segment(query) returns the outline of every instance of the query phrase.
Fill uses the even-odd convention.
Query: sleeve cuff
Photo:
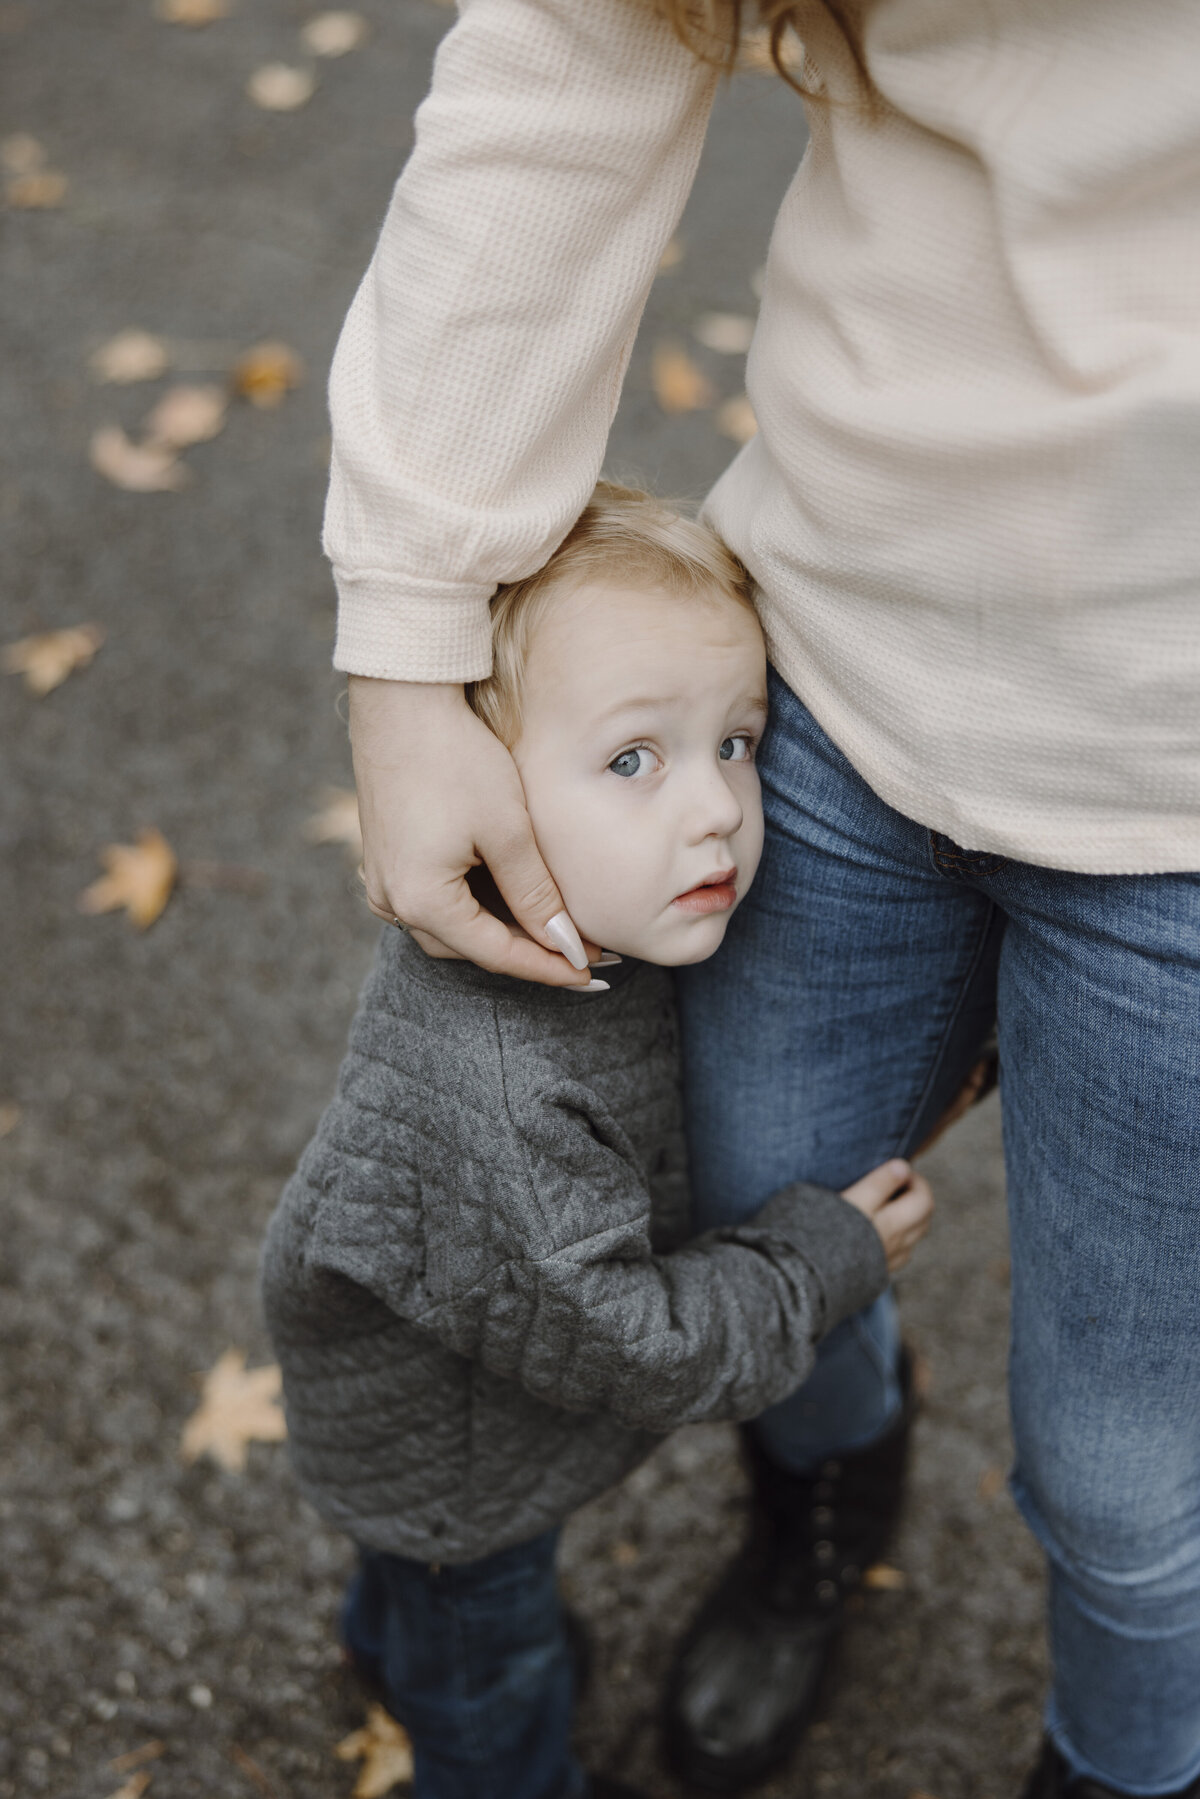
[[[753,1222],[785,1232],[812,1270],[823,1301],[818,1335],[825,1336],[839,1323],[870,1305],[888,1285],[886,1256],[878,1232],[867,1217],[833,1190],[805,1183],[795,1183],[777,1193],[764,1206]]]
[[[492,645],[489,603],[493,589],[478,585],[419,580],[380,570],[347,572],[334,569],[339,601],[334,667],[343,672],[382,679],[436,683],[458,683],[484,678],[492,668]]]

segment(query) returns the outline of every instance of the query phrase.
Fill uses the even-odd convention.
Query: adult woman
[[[770,835],[760,879],[719,957],[681,982],[698,1200],[706,1219],[748,1210],[783,1177],[842,1183],[882,1156],[913,1146],[960,1080],[998,998],[1014,1252],[1013,1396],[1020,1503],[1049,1555],[1055,1683],[1033,1795],[1200,1792],[1200,1343],[1193,1293],[1200,1256],[1194,1080],[1200,1048],[1200,637],[1194,625],[1200,554],[1193,486],[1200,431],[1197,198],[1200,194],[1199,18],[1185,0],[1146,0],[1133,24],[1115,0],[993,7],[984,0],[879,0],[851,33],[827,6],[794,7],[821,91],[811,149],[779,216],[748,379],[761,430],[716,488],[707,512],[756,575],[774,668],[774,721],[761,756]],[[465,708],[460,685],[488,668],[487,597],[539,563],[590,492],[643,298],[692,178],[715,76],[647,0],[469,0],[442,51],[411,159],[340,344],[332,385],[336,445],[327,532],[343,605],[337,664],[353,675],[352,720],[373,909],[406,920],[426,948],[565,985],[584,961],[526,825],[512,763]],[[906,1422],[895,1318],[886,1304],[832,1339],[813,1383],[750,1434],[760,1522],[750,1560],[704,1609],[672,1683],[672,1741],[687,1772],[726,1790],[768,1766],[800,1729],[847,1588],[894,1507]],[[481,857],[529,938],[480,913],[462,877]]]

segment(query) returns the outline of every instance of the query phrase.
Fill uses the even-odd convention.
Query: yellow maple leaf
[[[707,313],[696,322],[694,334],[699,342],[714,352],[733,355],[748,353],[754,332],[754,320],[746,315],[724,313]]]
[[[410,1739],[405,1731],[386,1711],[382,1705],[375,1703],[368,1707],[366,1725],[343,1739],[335,1748],[337,1758],[344,1761],[361,1760],[363,1764],[353,1789],[353,1799],[380,1799],[395,1786],[410,1783],[413,1776],[413,1763]]]
[[[346,844],[354,860],[361,860],[363,844],[357,797],[355,791],[326,786],[316,795],[321,807],[306,822],[303,832],[309,841],[316,844],[336,842]]]
[[[224,428],[229,397],[222,386],[210,384],[176,384],[167,389],[144,421],[146,443],[175,450],[212,439]]]
[[[729,399],[721,405],[716,414],[716,424],[721,433],[742,444],[748,442],[758,431],[757,421],[749,398],[744,395]]]
[[[711,406],[715,397],[711,384],[682,347],[676,343],[665,341],[655,346],[652,357],[651,380],[658,403],[666,413],[675,414]]]
[[[245,1467],[249,1441],[279,1442],[286,1437],[286,1421],[278,1399],[281,1389],[281,1371],[276,1364],[247,1371],[244,1352],[233,1347],[225,1351],[204,1378],[200,1404],[187,1422],[181,1438],[181,1458],[189,1464],[205,1453],[228,1471],[241,1472]]]
[[[77,902],[80,910],[91,915],[124,908],[137,928],[145,930],[160,916],[176,882],[179,868],[174,853],[159,831],[151,828],[141,831],[136,845],[115,844],[103,847],[99,856],[107,872],[84,891]]]
[[[657,272],[661,274],[668,272],[680,264],[683,260],[686,253],[685,246],[682,238],[677,235],[670,239],[665,248],[660,259]]]
[[[298,385],[303,375],[303,364],[287,345],[277,342],[265,342],[251,349],[238,360],[233,369],[232,376],[234,390],[259,408],[272,408],[280,403],[288,391]]]
[[[16,1129],[21,1117],[21,1107],[15,1102],[2,1102],[0,1106],[0,1139],[6,1137]]]
[[[907,1586],[907,1576],[903,1571],[883,1563],[878,1563],[867,1569],[863,1576],[863,1585],[870,1590],[881,1591],[899,1591]]]
[[[167,350],[161,339],[139,328],[126,328],[104,343],[91,356],[89,365],[96,381],[122,384],[156,379],[164,373],[168,364]]]
[[[16,176],[31,174],[45,167],[47,160],[46,152],[38,140],[27,132],[15,132],[0,140],[0,167],[8,174]]]
[[[6,646],[1,655],[6,672],[23,674],[27,688],[42,698],[62,683],[75,669],[87,666],[104,640],[104,631],[96,625],[88,624],[34,635]]]
[[[67,178],[62,173],[48,169],[42,169],[10,177],[4,186],[5,199],[10,207],[22,209],[53,209],[63,204],[67,189]]]
[[[120,427],[113,425],[99,428],[93,435],[89,447],[89,458],[94,469],[117,487],[129,492],[154,492],[175,491],[184,486],[189,478],[187,470],[178,461],[172,448],[160,443],[134,444]]]
[[[253,73],[246,85],[246,93],[256,105],[265,110],[283,112],[297,110],[311,99],[316,87],[316,80],[311,70],[279,63],[265,64]]]
[[[311,54],[327,58],[340,57],[358,47],[365,38],[368,28],[366,19],[357,12],[339,10],[321,13],[309,21],[301,30],[301,38],[305,47]]]
[[[165,22],[189,28],[201,28],[228,16],[231,9],[229,0],[156,0],[154,10],[158,17]]]

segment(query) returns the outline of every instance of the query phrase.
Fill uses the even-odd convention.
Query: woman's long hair
[[[756,12],[760,26],[768,35],[771,59],[780,75],[807,98],[822,98],[789,68],[786,54],[789,32],[803,42],[805,21],[818,12],[832,20],[844,40],[854,64],[863,96],[870,102],[875,94],[862,47],[860,19],[863,0],[761,0],[757,0]],[[678,35],[698,56],[729,73],[735,67],[749,9],[745,0],[659,0],[660,6]]]

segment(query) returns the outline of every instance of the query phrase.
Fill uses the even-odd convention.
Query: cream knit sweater
[[[773,662],[870,784],[893,806],[965,846],[1086,873],[1200,869],[1200,6],[1180,0],[875,0],[865,28],[868,63],[888,108],[873,126],[853,104],[811,109],[812,142],[778,216],[747,381],[761,428],[711,494],[706,512],[755,574]],[[592,489],[644,300],[693,178],[715,83],[644,0],[462,0],[460,21],[443,42],[411,155],[340,341],[330,382],[335,447],[325,537],[340,593],[339,669],[410,681],[460,681],[489,669],[488,599],[496,583],[532,572],[564,535]],[[833,101],[854,99],[845,53],[834,32],[810,42]]]

